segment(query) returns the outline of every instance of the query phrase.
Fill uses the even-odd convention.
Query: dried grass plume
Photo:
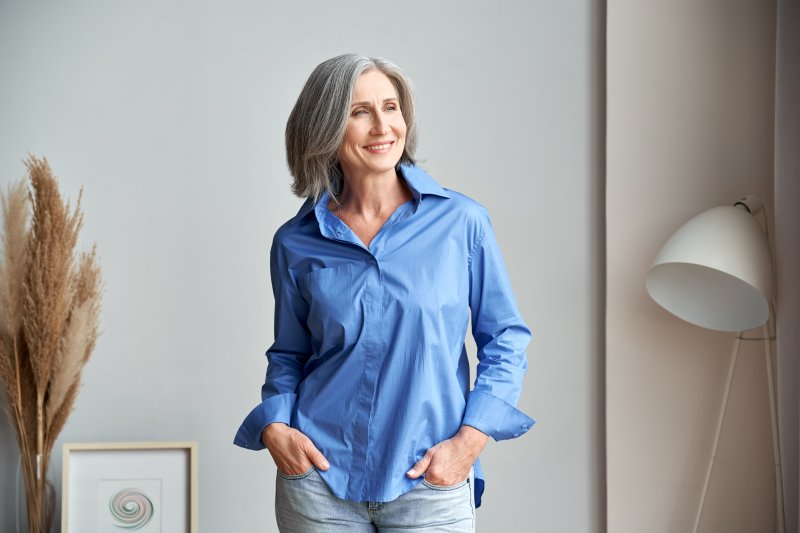
[[[16,430],[25,479],[28,513],[29,531],[37,533],[49,531],[54,506],[52,485],[47,482],[46,475],[52,448],[72,409],[80,384],[80,375],[94,348],[98,334],[102,281],[95,250],[76,255],[75,248],[82,223],[80,195],[74,209],[61,197],[56,180],[46,159],[30,156],[25,162],[28,172],[29,188],[22,179],[1,193],[3,222],[2,251],[0,258],[0,377],[8,399],[9,415]]]

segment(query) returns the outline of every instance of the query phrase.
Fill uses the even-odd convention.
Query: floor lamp
[[[761,202],[755,196],[747,196],[731,206],[722,206],[709,209],[688,221],[665,244],[655,259],[646,279],[647,291],[656,302],[674,315],[691,323],[708,329],[737,332],[730,363],[712,451],[696,516],[693,531],[698,529],[716,455],[743,331],[762,326],[769,388],[776,490],[776,520],[779,533],[784,533],[783,502],[775,392],[771,358],[769,321],[773,290],[773,272],[768,236],[754,217],[763,210]]]

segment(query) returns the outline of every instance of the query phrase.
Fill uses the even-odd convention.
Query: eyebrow
[[[371,102],[364,101],[362,102],[356,102],[351,104],[351,107],[362,106],[367,106],[371,105]],[[382,103],[385,103],[393,101],[399,101],[399,97],[392,97],[384,99]]]

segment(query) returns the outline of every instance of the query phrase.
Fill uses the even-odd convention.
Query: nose
[[[372,134],[379,135],[385,134],[388,130],[388,127],[386,117],[383,111],[378,111],[373,114],[373,121],[371,131]]]

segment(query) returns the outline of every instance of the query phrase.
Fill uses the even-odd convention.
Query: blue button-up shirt
[[[405,474],[434,444],[454,436],[462,424],[471,426],[498,440],[520,437],[535,421],[515,408],[527,365],[525,351],[531,334],[520,316],[486,209],[472,199],[441,187],[419,167],[402,165],[398,168],[414,197],[397,208],[366,248],[352,230],[328,209],[329,195],[325,192],[316,204],[307,201],[295,216],[276,232],[271,251],[271,277],[275,301],[275,341],[266,353],[269,362],[259,404],[249,413],[236,434],[234,444],[254,450],[264,449],[260,434],[269,423],[283,422],[305,433],[330,462],[330,470],[319,472],[338,498],[356,501],[390,502],[420,482]],[[464,341],[470,318],[478,359],[474,388],[470,389],[470,370]],[[476,462],[476,504],[483,491],[483,472]]]

